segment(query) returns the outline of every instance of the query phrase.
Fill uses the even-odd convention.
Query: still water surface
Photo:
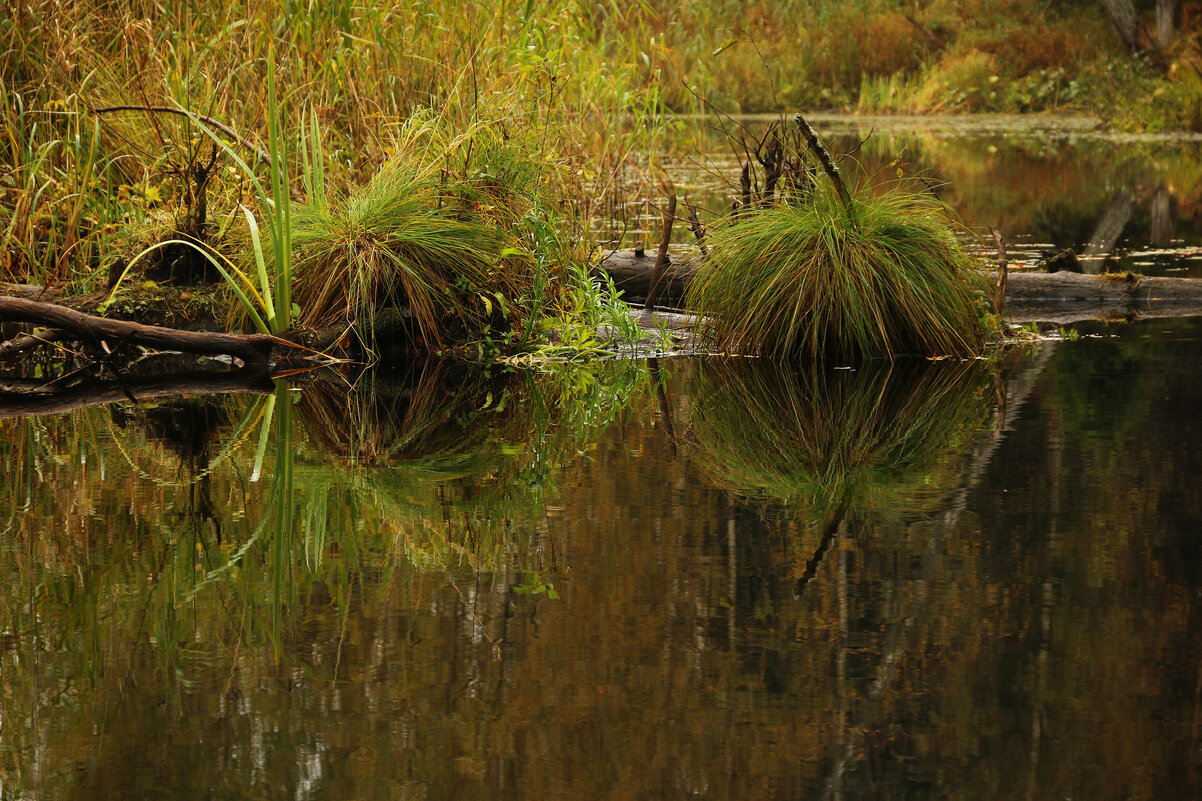
[[[815,115],[810,119],[836,155],[845,154],[840,166],[853,184],[902,182],[921,191],[933,191],[949,203],[964,224],[981,237],[981,248],[993,250],[990,226],[1001,229],[1014,267],[1039,267],[1047,255],[1071,247],[1087,272],[1128,270],[1149,275],[1202,277],[1202,140],[1190,135],[1126,136],[1103,131],[1092,121],[1039,115],[979,115],[967,117],[847,117]],[[752,141],[764,137],[774,117],[757,116],[726,120],[711,118],[682,122],[682,130],[697,140],[694,155],[664,159],[650,173],[670,177],[679,196],[699,208],[703,221],[729,210],[745,155],[738,139]],[[653,204],[663,203],[662,177],[640,183],[638,170],[621,171],[605,211],[617,225],[603,228],[625,248],[641,240],[651,248],[659,241],[660,217]],[[674,229],[677,242],[686,246],[693,238],[683,222]],[[786,121],[779,130],[793,130]]]
[[[1156,799],[1198,797],[1202,698],[1202,424],[1202,322],[1179,320],[1086,328],[1078,341],[1046,341],[998,362],[875,364],[857,370],[782,369],[750,360],[667,359],[543,372],[496,369],[487,374],[432,362],[361,377],[352,389],[335,376],[255,394],[85,409],[54,416],[0,420],[0,798],[581,799],[1016,798]]]

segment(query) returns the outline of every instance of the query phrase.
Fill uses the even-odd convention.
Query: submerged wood
[[[1073,322],[1079,320],[1202,315],[1202,279],[1139,276],[1130,274],[1095,275],[1064,272],[1042,273],[1009,270],[1005,288],[1006,316],[1013,321]],[[654,259],[626,251],[613,254],[602,261],[598,268],[612,277],[617,288],[624,292],[628,300],[643,300],[649,288]],[[658,290],[658,297],[664,305],[681,306],[689,282],[702,261],[696,256],[678,255],[671,258]]]
[[[118,382],[86,379],[63,389],[55,388],[54,382],[39,381],[47,390],[28,389],[14,392],[16,383],[28,385],[28,381],[0,381],[0,418],[20,417],[63,413],[84,407],[128,401],[132,402],[167,397],[224,394],[271,394],[275,385],[265,369],[245,367],[237,370],[225,372],[198,372],[126,378]]]
[[[247,365],[261,366],[269,363],[272,349],[277,342],[276,338],[265,335],[246,335],[187,331],[110,319],[73,310],[60,305],[12,297],[0,297],[0,322],[17,322],[48,326],[69,332],[85,340],[135,344],[162,349],[209,355],[227,355],[240,359]]]

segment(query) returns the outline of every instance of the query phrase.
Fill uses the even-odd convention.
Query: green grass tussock
[[[483,127],[449,142],[439,141],[434,126],[412,122],[392,157],[369,182],[328,200],[320,193],[311,192],[309,202],[295,206],[293,222],[295,297],[302,314],[300,323],[312,327],[365,322],[390,305],[410,310],[425,342],[437,345],[458,335],[478,335],[496,315],[515,326],[532,282],[530,249],[520,238],[523,220],[538,202],[539,164],[504,145]],[[475,149],[467,170],[457,176],[449,171],[461,151]]]
[[[783,358],[852,360],[901,354],[936,355],[970,355],[982,351],[986,336],[985,281],[950,228],[942,205],[932,197],[895,189],[879,196],[860,190],[845,207],[834,191],[822,186],[800,205],[781,204],[729,219],[713,230],[710,256],[689,287],[688,306],[707,318],[703,335],[717,349]]]

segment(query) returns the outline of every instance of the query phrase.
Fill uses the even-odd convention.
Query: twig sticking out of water
[[[644,308],[648,310],[654,309],[654,303],[665,268],[669,262],[668,251],[673,226],[676,219],[675,213],[677,201],[677,195],[673,191],[669,197],[668,203],[663,218],[663,230],[656,260],[653,270],[651,282]]]
[[[815,153],[821,165],[835,187],[844,206],[849,209],[852,203],[851,197],[838,169],[829,152],[819,138],[812,126],[801,116],[798,112],[793,119],[811,151]]]
[[[746,210],[751,208],[753,196],[751,182],[751,165],[750,160],[744,162],[740,175],[740,187],[742,202],[741,209]]]
[[[703,257],[708,256],[708,249],[704,241],[706,235],[706,231],[699,219],[697,207],[685,201],[685,204],[689,211],[688,221],[690,229],[694,235],[701,251]]]
[[[766,147],[757,149],[756,157],[765,171],[765,179],[764,188],[761,194],[761,201],[769,205],[773,201],[777,184],[782,174],[784,166],[784,155],[782,146],[774,124]]]
[[[991,226],[990,228],[997,250],[998,275],[993,302],[996,313],[1001,314],[1003,311],[1008,281],[1008,255],[1002,234],[999,228]]]

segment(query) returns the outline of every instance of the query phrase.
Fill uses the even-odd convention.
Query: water
[[[892,180],[920,178],[951,205],[963,223],[982,237],[978,247],[993,254],[990,226],[1002,230],[1014,267],[1040,268],[1047,254],[1072,247],[1086,272],[1129,270],[1148,275],[1202,277],[1202,219],[1198,214],[1202,141],[1193,135],[1123,136],[1099,130],[1095,122],[1054,117],[984,115],[979,117],[915,118],[882,117],[856,118],[814,116],[811,120],[836,154],[849,154],[841,163],[851,182]],[[712,129],[704,129],[694,155],[666,160],[663,166],[681,197],[700,207],[704,220],[728,210],[743,158],[742,149]],[[616,191],[621,201],[608,205],[619,222],[611,236],[624,233],[623,247],[642,239],[652,249],[659,240],[660,216],[649,204],[661,202],[661,189],[636,189],[630,173]],[[724,124],[728,130],[759,138],[775,118],[746,117]],[[677,242],[687,245],[692,237],[683,222],[674,232]],[[690,120],[685,127],[694,132],[698,127]]]
[[[750,360],[671,359],[536,372],[495,368],[486,374],[434,362],[359,377],[330,375],[262,394],[198,397],[0,420],[0,798],[576,799],[581,798],[1182,798],[1199,796],[1202,425],[1202,321],[1174,320],[1082,328],[1079,340],[1042,342],[998,361],[876,364],[856,370],[784,370]]]

